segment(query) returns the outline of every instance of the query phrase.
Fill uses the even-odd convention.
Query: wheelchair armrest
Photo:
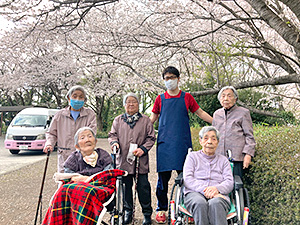
[[[240,177],[241,176],[235,175],[234,177],[234,181],[235,189],[237,190],[241,188],[243,188],[243,183]]]
[[[182,186],[183,182],[183,172],[181,172],[175,179],[175,184],[179,184],[177,185]]]

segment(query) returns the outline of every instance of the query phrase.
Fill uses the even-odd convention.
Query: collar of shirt
[[[228,109],[224,108],[225,114],[227,114],[227,112],[228,112],[236,106],[236,104],[233,105],[233,106]]]

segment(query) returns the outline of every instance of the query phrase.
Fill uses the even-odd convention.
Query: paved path
[[[27,165],[13,171],[0,175],[0,225],[32,225],[34,221],[41,184],[43,174],[45,166],[46,154],[40,156],[43,159],[31,164]],[[57,164],[57,157],[55,153],[52,153],[49,158],[49,163],[43,193],[43,211],[42,215],[44,216],[48,207],[48,204],[57,187],[52,178],[53,174],[56,172]],[[155,190],[157,178],[156,170],[155,147],[149,152],[150,160],[150,167],[149,180],[151,184],[152,192],[152,206],[155,211],[156,205],[156,201]],[[110,148],[107,139],[98,139],[97,147],[98,146],[106,150],[110,150]],[[136,224],[141,225],[143,217],[139,203],[137,203],[136,216],[137,220]],[[152,220],[154,220],[155,213],[153,213]],[[107,221],[108,217],[105,218]],[[154,225],[157,223],[153,222]],[[173,176],[175,176],[174,172]]]
[[[15,155],[11,154],[8,149],[4,149],[4,143],[5,135],[1,135],[3,136],[0,136],[0,175],[12,171],[19,169],[25,166],[41,160],[45,158],[44,154],[40,151],[21,151],[19,154]]]

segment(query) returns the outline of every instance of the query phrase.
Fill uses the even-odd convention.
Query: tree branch
[[[267,85],[279,85],[295,83],[300,83],[300,75],[298,74],[292,74],[288,75],[279,77],[266,78],[258,79],[260,80],[242,82],[237,84],[233,85],[236,89],[243,89],[247,88],[256,87]],[[192,92],[190,93],[194,96],[208,95],[217,94],[220,90],[221,88],[217,89],[212,89],[201,91]]]
[[[289,7],[289,8],[297,17],[300,22],[300,6],[299,1],[291,0],[278,0],[280,1],[285,4],[285,5]]]
[[[300,55],[300,49],[299,32],[295,30],[280,18],[266,5],[265,1],[261,0],[246,0],[259,14],[269,26],[275,30],[286,42],[293,46],[299,57]]]
[[[274,117],[278,117],[276,118],[281,117],[269,111],[261,110],[257,109],[247,105],[239,100],[236,102],[243,107],[249,109],[251,112],[267,116]]]

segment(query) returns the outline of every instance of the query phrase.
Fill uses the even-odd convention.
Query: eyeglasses
[[[173,80],[177,78],[177,76],[167,76],[169,77],[164,77],[164,80],[168,81],[169,80]]]

